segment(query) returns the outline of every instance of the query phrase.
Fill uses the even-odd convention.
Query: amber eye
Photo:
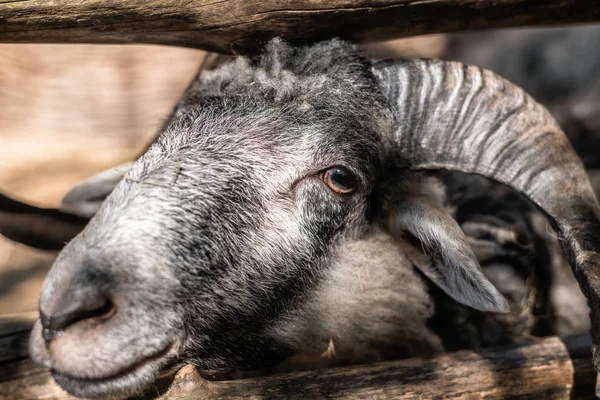
[[[322,178],[329,188],[337,193],[344,194],[349,194],[355,191],[357,187],[357,179],[355,175],[346,169],[342,167],[334,167],[327,170],[322,174]]]

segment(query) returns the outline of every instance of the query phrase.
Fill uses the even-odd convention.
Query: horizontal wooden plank
[[[0,193],[0,235],[15,241],[37,248],[47,250],[59,250],[85,227],[89,219],[50,208],[41,208],[18,201]]]
[[[147,43],[186,46],[228,53],[245,53],[253,51],[267,39],[276,36],[282,36],[293,42],[308,42],[335,36],[357,41],[378,40],[422,34],[515,26],[564,24],[579,22],[592,22],[600,20],[600,9],[594,1],[584,0],[395,0],[223,0],[150,0],[146,1],[114,0],[0,0],[0,42],[30,43]]]
[[[228,381],[208,381],[202,378],[191,365],[185,366],[175,375],[175,370],[165,372],[156,383],[137,398],[154,398],[160,394],[164,400],[203,399],[255,399],[274,398],[297,399],[421,399],[425,398],[484,399],[524,398],[529,399],[589,399],[594,397],[596,374],[591,363],[590,340],[588,334],[566,338],[548,337],[523,345],[486,349],[480,352],[464,351],[441,354],[430,357],[322,370],[291,373]],[[21,317],[0,318],[0,392],[0,399],[71,399],[53,381],[48,371],[35,365],[25,357],[28,332],[23,330],[23,324],[31,324],[34,314]]]

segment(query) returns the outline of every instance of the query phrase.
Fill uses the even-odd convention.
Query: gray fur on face
[[[427,326],[436,309],[425,279],[407,254],[419,252],[419,246],[402,236],[406,230],[432,253],[439,285],[457,300],[484,310],[505,310],[502,297],[481,273],[464,235],[451,219],[435,183],[409,170],[409,161],[420,157],[399,152],[390,130],[398,123],[369,62],[350,44],[335,40],[297,49],[274,39],[262,55],[254,59],[240,57],[195,80],[154,144],[131,168],[85,229],[62,252],[44,286],[41,303],[42,323],[37,326],[31,342],[33,358],[53,369],[60,386],[79,396],[94,396],[132,391],[149,382],[160,367],[180,358],[206,369],[256,368],[275,364],[296,352],[321,353],[332,341],[340,359],[349,362],[364,360],[370,354],[404,356],[430,353],[444,348],[440,338]],[[99,291],[107,295],[117,311],[108,321],[80,320],[65,329],[45,347],[42,338],[42,324],[48,331],[53,314],[69,296],[76,299],[90,298]],[[352,194],[337,194],[324,183],[323,172],[340,166],[356,177]],[[437,217],[424,220],[424,212],[415,213],[411,205],[425,204]],[[93,342],[80,333],[91,324],[94,328]],[[90,367],[80,373],[86,351]],[[144,368],[129,369],[144,360]],[[75,362],[66,356],[74,352]]]
[[[191,89],[186,98],[198,96],[202,100],[191,102],[184,100],[159,137],[129,171],[81,235],[65,248],[44,286],[42,313],[51,315],[50,303],[59,296],[59,281],[72,284],[75,277],[91,269],[101,270],[115,286],[108,285],[117,309],[129,310],[129,324],[111,330],[103,344],[97,347],[99,366],[82,377],[65,362],[46,356],[45,363],[57,371],[57,379],[67,390],[80,395],[96,395],[106,389],[84,380],[110,378],[126,362],[112,356],[135,358],[151,336],[155,341],[176,343],[168,358],[183,357],[209,369],[262,366],[277,362],[294,350],[291,345],[266,332],[275,321],[309,299],[327,268],[337,242],[362,237],[369,223],[369,199],[385,145],[380,134],[387,111],[367,62],[350,44],[334,41],[321,45],[321,49],[293,48],[274,40],[263,56],[255,60],[241,58],[203,77],[200,87]],[[322,171],[334,166],[344,166],[357,177],[357,191],[350,197],[332,192],[319,177]],[[67,346],[65,336],[53,343],[55,353]],[[161,315],[156,324],[143,321],[154,319],[159,309]],[[140,340],[119,340],[137,334]]]

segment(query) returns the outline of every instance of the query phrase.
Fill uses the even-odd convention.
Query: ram
[[[520,303],[526,292],[501,282],[527,282],[533,266],[525,264],[539,253],[530,219],[533,208],[504,188],[496,189],[495,202],[481,203],[481,191],[490,188],[476,179],[453,175],[446,177],[449,193],[429,171],[444,170],[483,175],[519,192],[550,218],[579,281],[591,301],[593,333],[597,331],[596,291],[599,237],[598,205],[581,162],[550,115],[523,91],[486,70],[457,63],[431,60],[374,62],[364,58],[354,45],[335,39],[305,47],[294,47],[274,38],[259,56],[227,59],[194,81],[152,145],[129,169],[86,226],[60,253],[44,284],[40,301],[40,317],[31,334],[30,350],[33,360],[51,369],[56,382],[75,396],[94,397],[134,392],[152,381],[162,367],[181,359],[208,370],[256,369],[284,363],[297,354],[329,355],[333,365],[427,354],[454,347],[471,347],[517,340],[531,332],[531,324],[497,314],[522,315],[529,307]],[[486,277],[479,264],[497,250],[506,254],[505,261],[487,262]],[[479,219],[464,218],[467,212],[479,194]],[[78,196],[71,195],[67,204],[75,213]],[[461,191],[475,197],[457,199]]]

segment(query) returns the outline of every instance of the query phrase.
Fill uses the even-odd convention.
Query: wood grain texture
[[[515,26],[564,24],[579,22],[591,22],[600,20],[600,7],[592,0],[332,0],[150,0],[146,1],[114,0],[0,0],[0,42],[24,43],[146,43],[185,46],[227,53],[249,53],[273,36],[282,36],[295,43],[309,42],[334,36],[356,41],[379,40],[422,34]]]
[[[202,399],[265,399],[274,398],[297,399],[412,399],[435,398],[470,399],[587,399],[594,398],[596,374],[590,361],[590,340],[588,334],[566,338],[548,337],[525,345],[487,349],[481,352],[465,351],[442,354],[426,358],[417,358],[383,363],[285,374],[238,380],[213,382],[202,379],[192,366],[185,366],[173,378],[174,370],[165,372],[156,383],[136,399],[160,397],[165,400]],[[0,399],[72,399],[56,385],[46,369],[35,366],[27,357],[28,328],[36,317],[35,313],[0,317]]]

